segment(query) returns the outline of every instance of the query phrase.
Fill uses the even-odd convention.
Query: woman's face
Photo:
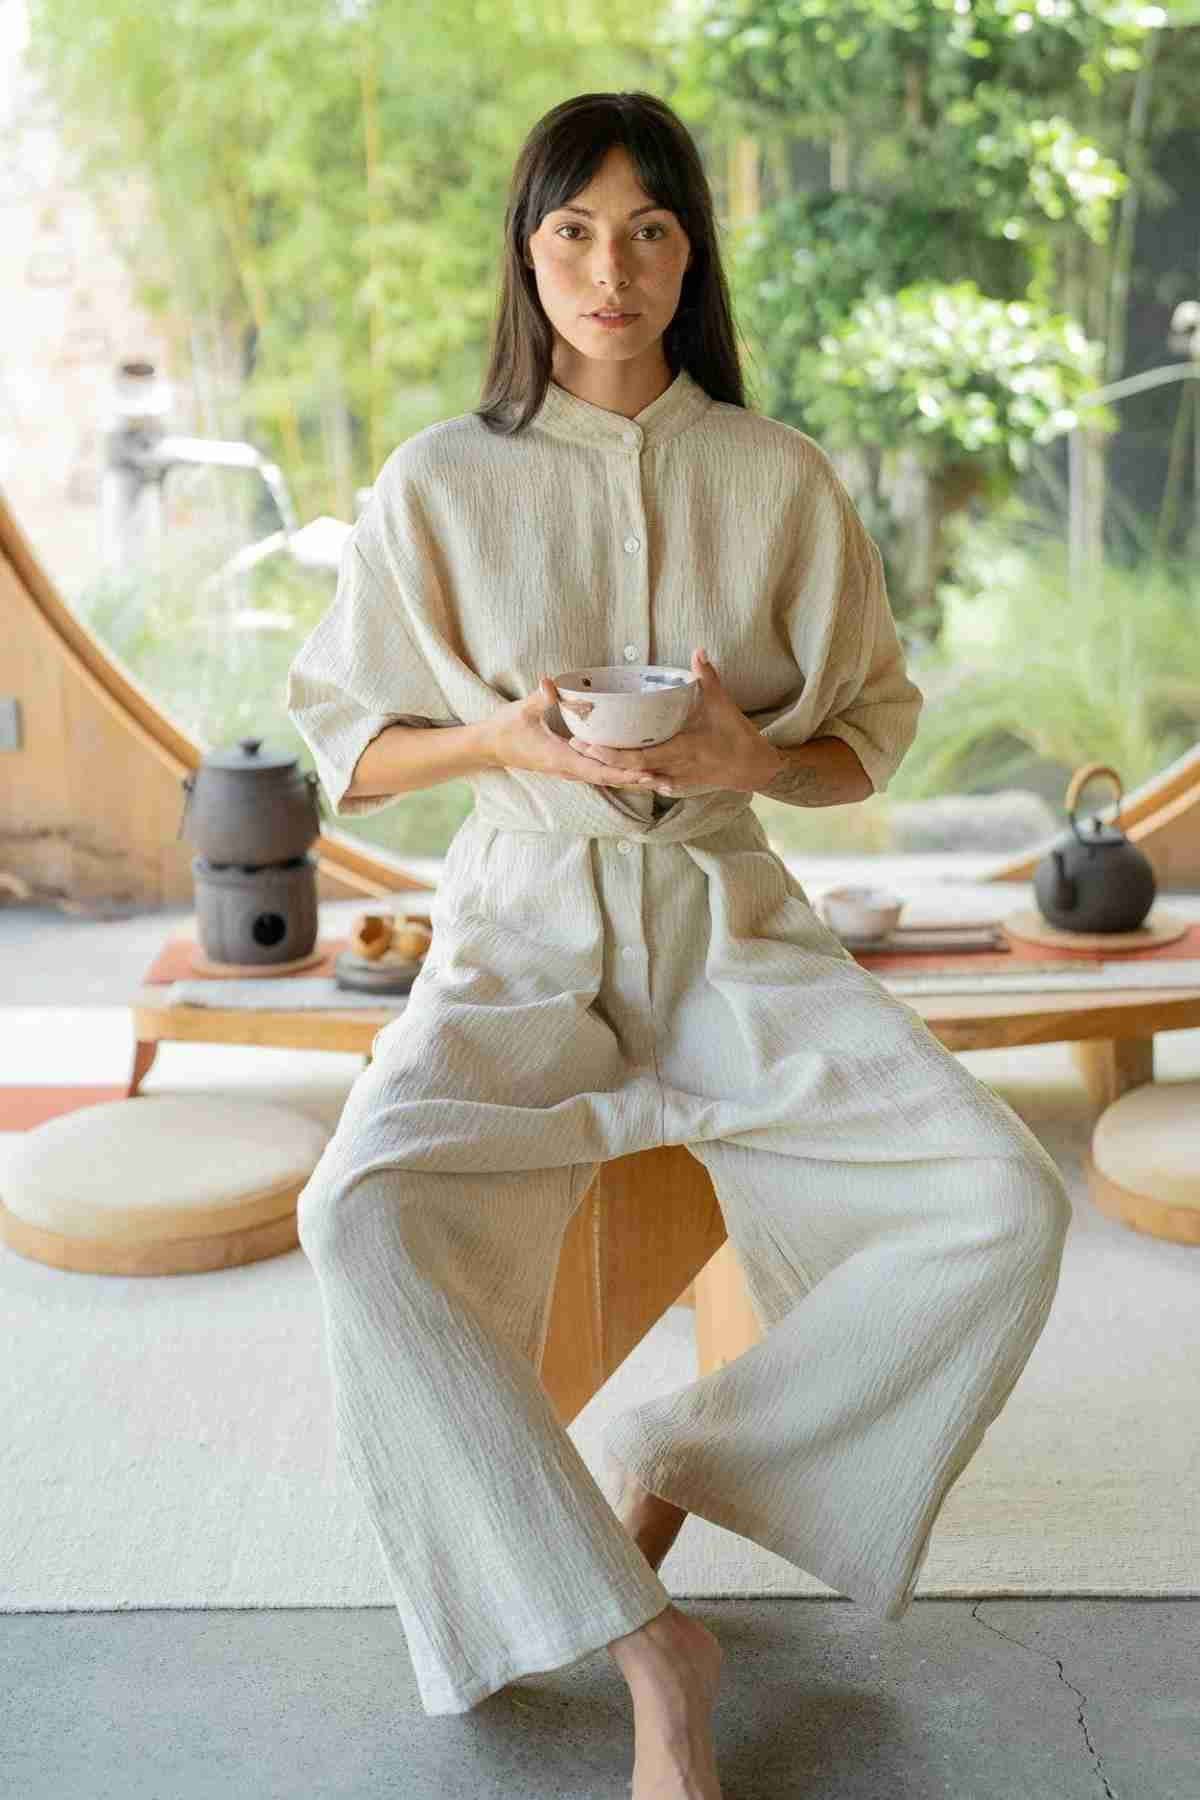
[[[657,206],[641,186],[632,161],[624,147],[613,146],[589,184],[562,207],[548,213],[528,240],[526,260],[534,268],[540,301],[559,339],[581,357],[609,363],[626,362],[650,352],[661,360],[660,338],[677,311],[683,278],[691,260],[691,245],[674,212]],[[613,307],[638,315],[621,329],[606,328],[588,315],[600,307]]]

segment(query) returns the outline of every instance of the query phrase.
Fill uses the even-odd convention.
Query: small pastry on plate
[[[354,920],[351,932],[350,947],[354,954],[365,960],[377,960],[387,952],[393,941],[394,921],[391,915],[374,913],[363,913]]]

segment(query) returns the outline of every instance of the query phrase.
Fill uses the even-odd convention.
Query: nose
[[[592,263],[592,277],[609,291],[627,283],[628,276],[625,264],[625,251],[618,253],[615,246],[606,251],[602,247],[595,252]]]

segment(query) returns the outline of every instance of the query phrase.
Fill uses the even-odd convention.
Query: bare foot
[[[610,1454],[606,1458],[609,1471],[618,1480],[618,1493],[614,1508],[618,1517],[656,1572],[675,1540],[688,1515],[686,1511],[641,1486],[627,1469]]]
[[[707,1628],[672,1604],[637,1630],[607,1645],[626,1679],[633,1700],[635,1720],[635,1754],[631,1800],[722,1800],[712,1733],[712,1719],[723,1655],[719,1642]]]

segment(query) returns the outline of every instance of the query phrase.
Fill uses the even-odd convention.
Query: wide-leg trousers
[[[438,965],[395,1026],[387,1026],[298,1205],[300,1241],[320,1283],[339,1446],[375,1530],[427,1713],[462,1713],[519,1675],[566,1665],[647,1623],[671,1597],[618,1519],[555,1412],[538,1376],[561,1241],[603,1157],[662,1142],[683,1142],[708,1171],[765,1336],[730,1365],[622,1413],[604,1432],[604,1447],[654,1493],[775,1552],[888,1621],[906,1614],[942,1503],[1010,1394],[1048,1317],[1071,1209],[1059,1170],[1022,1121],[832,939],[801,899],[786,934],[749,941],[797,956],[788,1007],[770,1024],[776,1083],[716,1095],[695,994],[668,1007],[691,1028],[655,1038],[648,1061],[612,974],[616,946],[592,927],[621,920],[609,873],[595,865],[587,901],[544,956],[503,977],[497,963],[518,950],[504,915],[434,918]]]

